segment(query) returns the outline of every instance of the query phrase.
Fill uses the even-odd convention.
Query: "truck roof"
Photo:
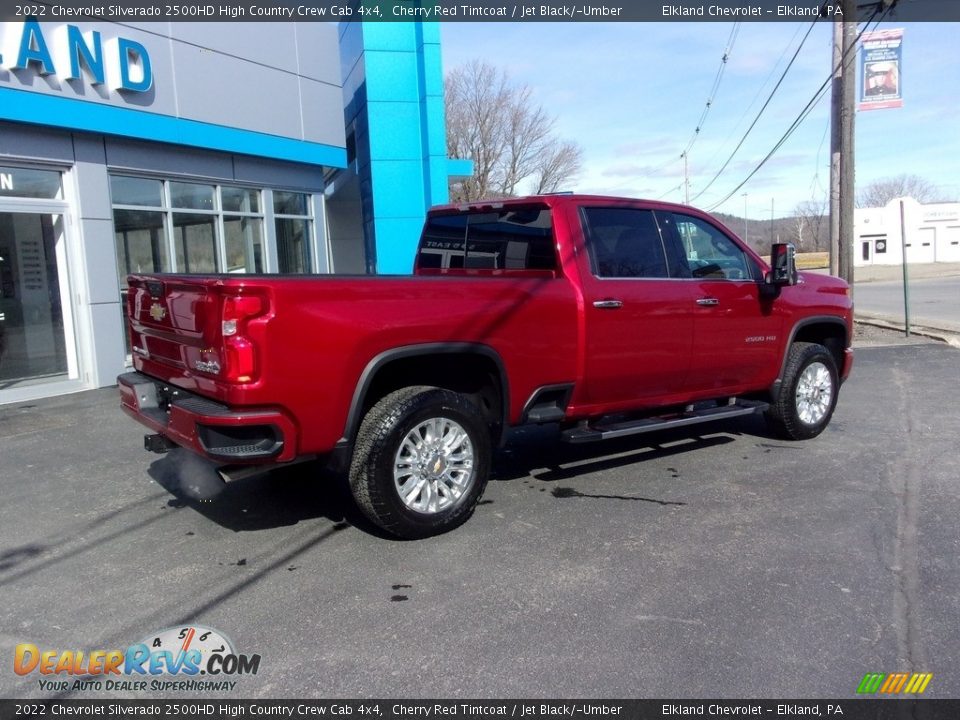
[[[462,212],[469,210],[491,210],[518,205],[542,204],[551,208],[566,204],[579,204],[585,202],[608,202],[617,204],[626,203],[642,203],[646,206],[664,209],[688,211],[693,210],[700,213],[705,213],[705,211],[686,205],[656,200],[618,196],[583,194],[554,193],[550,194],[534,195],[506,198],[496,198],[460,203],[452,203],[431,207],[429,213]]]

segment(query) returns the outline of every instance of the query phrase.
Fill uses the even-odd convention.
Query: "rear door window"
[[[428,217],[418,255],[417,266],[422,269],[453,269],[457,268],[503,270],[556,270],[557,263],[551,215],[548,208],[510,208],[486,213],[461,213]]]
[[[652,211],[644,209],[587,207],[583,211],[586,229],[588,251],[591,259],[593,273],[599,278],[670,278],[661,232]]]

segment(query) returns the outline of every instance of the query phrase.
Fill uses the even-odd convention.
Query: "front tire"
[[[360,426],[349,473],[349,484],[358,507],[376,525],[399,537],[410,539],[423,538],[450,530],[464,523],[472,514],[485,488],[489,474],[491,453],[491,437],[480,410],[463,395],[439,388],[418,386],[400,389],[385,396],[366,414]]]
[[[766,414],[768,424],[775,434],[785,439],[798,440],[813,438],[821,433],[829,423],[836,405],[839,388],[839,377],[834,357],[826,347],[816,343],[796,342],[790,348],[783,378],[777,397]]]

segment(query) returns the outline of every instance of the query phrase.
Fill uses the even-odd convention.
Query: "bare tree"
[[[533,100],[531,87],[512,83],[506,72],[486,63],[476,60],[452,70],[445,79],[445,107],[447,122],[447,150],[450,157],[471,159],[474,163],[474,176],[452,184],[451,195],[452,201],[471,201],[483,198],[506,197],[518,194],[523,183],[527,181],[535,193],[554,192],[577,176],[582,164],[582,151],[576,143],[559,139],[555,133],[555,119]]]
[[[883,207],[893,199],[903,197],[910,197],[922,203],[937,201],[938,189],[932,184],[920,176],[908,174],[902,174],[895,177],[881,179],[873,182],[863,188],[857,193],[856,202],[857,207]]]
[[[536,175],[536,183],[534,192],[537,194],[557,192],[563,184],[577,175],[582,164],[582,149],[577,143],[569,141],[562,141],[554,144],[543,153]]]
[[[804,218],[796,214],[792,219],[795,244],[797,252],[805,252],[804,241],[804,229],[806,225]]]
[[[797,238],[797,248],[801,251],[808,252],[829,249],[829,239],[826,235],[829,229],[826,219],[827,215],[827,204],[825,199],[812,199],[798,203],[794,210],[794,217],[795,231]]]

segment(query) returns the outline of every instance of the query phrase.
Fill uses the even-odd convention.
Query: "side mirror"
[[[795,246],[790,243],[777,243],[772,245],[771,258],[771,270],[765,278],[767,284],[779,287],[796,285],[798,280],[795,256]]]

